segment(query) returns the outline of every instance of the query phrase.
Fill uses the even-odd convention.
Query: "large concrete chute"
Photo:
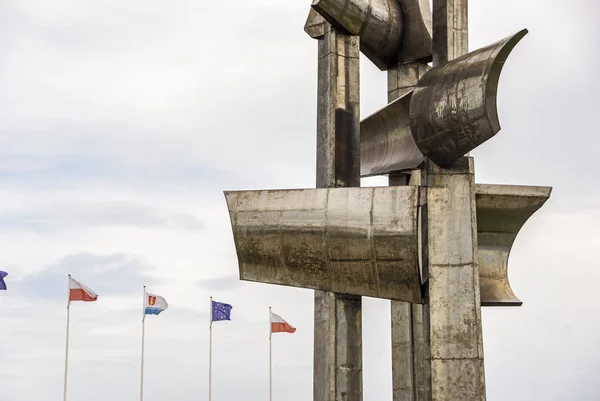
[[[338,188],[307,190],[255,191],[225,192],[230,213],[241,279],[283,285],[421,303],[422,299],[418,260],[418,235],[417,222],[418,188],[412,187],[376,188]]]
[[[426,156],[442,167],[448,165],[494,136],[500,129],[497,108],[497,95],[500,73],[510,52],[528,31],[524,30],[503,40],[455,59],[440,67],[432,69],[423,76],[414,89],[361,121],[361,176],[365,177],[399,171],[413,170],[420,167]]]
[[[502,68],[510,52],[529,31],[523,30],[496,43],[461,56],[427,72],[419,82],[411,98],[410,115],[412,133],[416,143],[423,154],[441,166],[447,166],[494,136],[500,129],[496,103],[499,79]]]

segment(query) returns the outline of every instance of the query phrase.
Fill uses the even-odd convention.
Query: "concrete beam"
[[[374,188],[243,191],[225,193],[230,214],[242,280],[333,291],[417,303],[423,300],[418,285],[420,279],[418,256],[418,186],[406,187],[408,181],[400,188],[395,181],[390,188]],[[477,184],[475,189],[481,306],[519,306],[523,303],[513,294],[508,277],[508,259],[513,242],[524,224],[550,197],[551,187]],[[350,270],[356,274],[345,277]],[[387,226],[388,219],[396,224]]]
[[[226,192],[240,269],[240,278],[244,280],[330,291],[341,293],[421,303],[421,284],[418,265],[418,235],[417,224],[418,186],[405,187],[341,188],[297,190]]]

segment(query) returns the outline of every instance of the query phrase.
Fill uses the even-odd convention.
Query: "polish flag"
[[[97,301],[98,295],[89,288],[77,281],[69,277],[69,301],[81,301],[88,302]]]
[[[297,330],[293,327],[278,315],[271,312],[270,313],[271,329],[271,333],[276,333],[280,332],[293,333]]]

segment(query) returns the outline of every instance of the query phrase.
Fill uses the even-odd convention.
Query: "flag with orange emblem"
[[[150,293],[146,293],[145,304],[144,315],[151,314],[157,315],[168,308],[168,304],[164,298],[160,296]]]

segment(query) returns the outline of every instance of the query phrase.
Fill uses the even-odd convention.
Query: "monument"
[[[317,168],[316,189],[225,191],[242,280],[315,289],[313,401],[362,401],[362,359],[361,296],[391,299],[393,401],[481,401],[486,399],[481,317],[481,306],[521,306],[508,281],[507,263],[510,250],[521,227],[550,196],[550,187],[475,184],[474,161],[468,154],[501,130],[495,102],[501,70],[511,50],[527,34],[525,30],[469,54],[467,0],[433,0],[433,14],[427,0],[314,0],[304,30],[318,42]],[[388,75],[388,105],[360,122],[359,59],[361,52]],[[389,175],[388,187],[360,188],[360,177]]]

